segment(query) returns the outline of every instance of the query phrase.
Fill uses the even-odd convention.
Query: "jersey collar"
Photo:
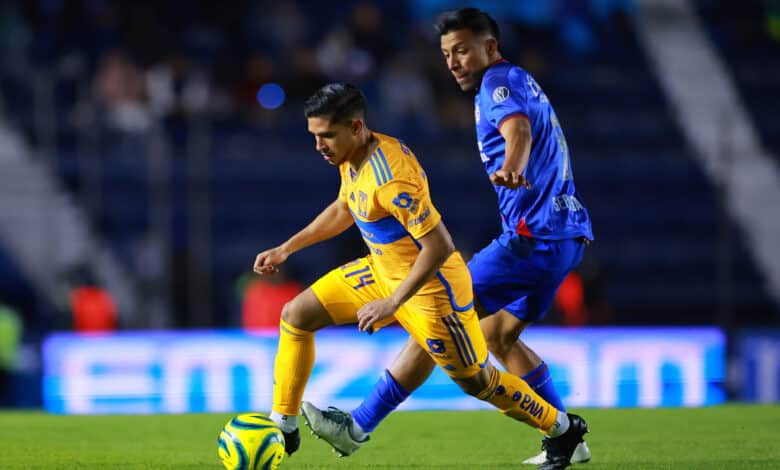
[[[479,90],[481,89],[482,85],[482,81],[484,80],[484,76],[490,68],[502,63],[508,62],[507,59],[503,58],[498,59],[495,61],[489,64],[482,74],[479,86],[475,88],[475,94],[479,94]]]

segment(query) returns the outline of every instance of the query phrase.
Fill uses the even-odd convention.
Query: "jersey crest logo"
[[[477,123],[479,123],[481,115],[480,114],[480,110],[479,106],[475,104],[475,111],[474,109],[475,121]]]
[[[504,101],[509,97],[510,93],[509,88],[502,86],[497,88],[493,91],[492,98],[495,103],[500,103]]]

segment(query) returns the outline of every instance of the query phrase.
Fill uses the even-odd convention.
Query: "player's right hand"
[[[277,273],[279,270],[277,266],[285,262],[288,257],[288,253],[280,247],[276,247],[259,253],[256,257],[253,269],[256,274],[263,275],[269,275]]]
[[[500,169],[490,175],[489,178],[492,184],[499,186],[503,186],[512,189],[516,189],[520,187],[523,187],[527,189],[531,189],[532,185],[520,172]]]

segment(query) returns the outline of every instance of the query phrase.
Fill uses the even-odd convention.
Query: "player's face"
[[[314,135],[316,149],[329,164],[336,166],[345,161],[353,151],[355,144],[355,134],[350,123],[332,123],[328,117],[311,117],[307,119],[309,132]]]
[[[495,39],[481,35],[477,35],[468,29],[450,31],[440,37],[441,48],[448,68],[463,91],[471,90],[479,86],[482,75],[490,64],[490,53],[495,44]]]

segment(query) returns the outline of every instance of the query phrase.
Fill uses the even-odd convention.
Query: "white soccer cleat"
[[[361,441],[354,438],[350,431],[353,421],[351,414],[330,406],[327,410],[320,410],[309,402],[304,401],[301,406],[301,412],[306,424],[310,429],[314,435],[325,440],[332,446],[334,451],[339,457],[348,456],[358,450],[371,437],[367,436]]]
[[[586,463],[590,461],[591,457],[591,453],[587,444],[585,441],[581,441],[575,449],[570,461],[571,464]],[[546,451],[543,444],[543,450],[535,456],[527,459],[522,462],[522,464],[533,465],[542,465],[546,460]]]

